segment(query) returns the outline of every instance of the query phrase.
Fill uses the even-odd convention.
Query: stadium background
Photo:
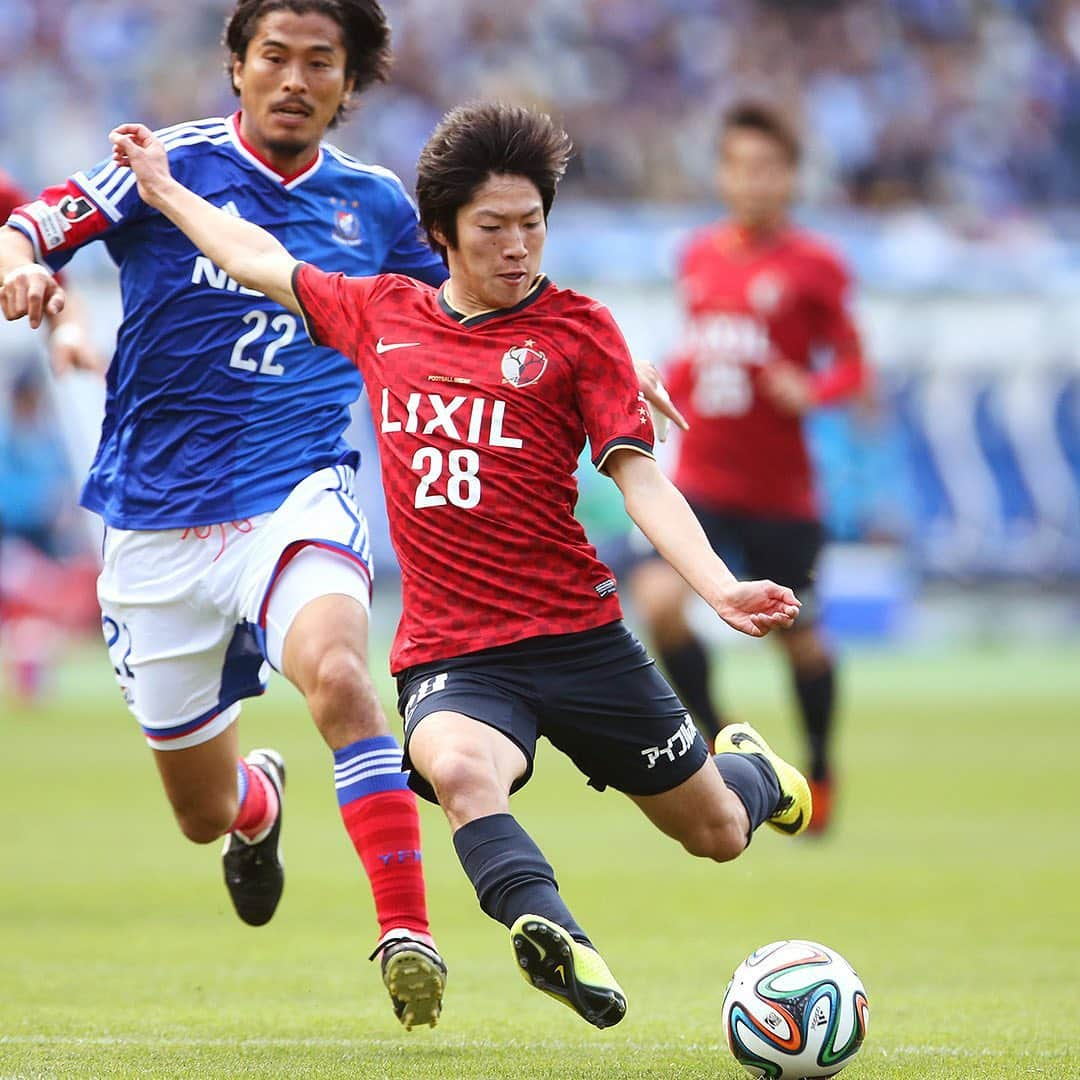
[[[1080,267],[1080,5],[1059,0],[874,0],[856,3],[556,1],[527,8],[477,0],[447,6],[412,0],[389,4],[397,61],[392,83],[372,91],[334,139],[348,151],[393,168],[410,184],[417,151],[443,109],[463,98],[496,95],[540,103],[564,120],[579,150],[558,204],[546,265],[555,280],[592,291],[611,305],[637,355],[660,362],[680,334],[670,285],[674,256],[689,229],[715,215],[710,176],[716,118],[733,97],[751,93],[785,104],[800,121],[807,144],[799,218],[828,236],[852,264],[857,283],[856,305],[879,383],[875,402],[821,415],[812,422],[829,524],[835,540],[873,545],[857,551],[836,547],[822,577],[828,616],[836,631],[858,634],[934,632],[942,623],[912,601],[939,596],[950,581],[962,583],[961,597],[1008,594],[1053,634],[1075,631],[1080,618],[1072,589],[1080,573],[1080,315],[1073,302]],[[232,110],[235,102],[221,73],[222,3],[16,2],[0,1],[0,163],[32,190],[103,157],[107,129],[124,118],[155,125]],[[106,351],[118,316],[112,267],[100,245],[74,261],[72,275],[93,297],[94,328]],[[80,463],[93,443],[94,423],[82,423],[72,440]],[[27,337],[8,330],[0,345],[10,352]],[[378,561],[384,572],[392,563],[382,530]]]
[[[750,93],[784,104],[799,118],[808,145],[798,217],[830,238],[854,267],[856,308],[878,382],[874,399],[812,421],[832,542],[820,582],[825,616],[847,658],[843,715],[846,806],[824,862],[808,849],[788,858],[763,842],[748,869],[726,874],[748,923],[725,938],[711,992],[717,1012],[725,975],[751,946],[784,934],[816,935],[870,966],[871,1001],[889,1004],[867,1076],[1066,1075],[1077,1063],[1077,979],[1063,960],[1080,945],[1066,901],[1078,884],[1066,806],[1076,778],[1080,607],[1080,4],[1071,0],[551,0],[528,6],[493,0],[389,0],[397,61],[391,84],[370,92],[334,142],[411,180],[417,151],[444,108],[466,98],[496,96],[545,105],[569,128],[579,152],[555,207],[545,269],[609,302],[637,355],[659,362],[680,332],[670,282],[675,253],[689,229],[717,214],[709,184],[714,125],[727,102]],[[155,964],[181,967],[181,990],[233,946],[206,855],[176,840],[95,641],[71,648],[36,706],[3,699],[4,820],[22,822],[0,844],[3,953],[13,957],[0,1014],[0,1075],[92,1072],[241,1075],[251,1064],[217,1060],[215,1047],[248,1030],[240,1015],[211,1027],[195,1005],[143,1013],[125,997],[160,993]],[[31,191],[105,156],[107,129],[125,119],[158,125],[232,110],[219,41],[226,4],[216,0],[0,0],[0,164]],[[603,1050],[514,987],[497,1003],[508,963],[442,850],[441,822],[427,816],[429,879],[448,934],[472,935],[471,976],[459,959],[453,990],[493,1011],[517,1051],[490,1042],[491,1013],[448,1027],[456,1075],[546,1075],[546,1046],[576,1046],[583,1074],[714,1075],[716,1028],[680,1034],[663,963],[701,940],[699,916],[671,914],[659,955],[629,974],[654,1024]],[[627,867],[645,851],[680,905],[693,907],[716,868],[686,869],[609,799],[602,813],[549,754],[549,773],[522,797],[567,879],[579,878],[586,908],[610,917],[606,888],[632,894],[641,884]],[[250,732],[287,743],[300,771],[290,827],[309,839],[289,869],[333,891],[350,868],[329,839],[320,747],[295,724],[296,701],[280,688],[250,709]],[[371,1060],[353,1043],[357,989],[349,983],[332,1010],[275,1001],[266,1069],[283,1056],[322,1075],[320,1036],[364,1075],[389,1075],[397,1045],[365,992],[359,1017],[383,1038]],[[71,546],[93,552],[97,524],[72,512],[75,486],[94,443],[101,390],[91,377],[71,376],[52,387],[48,427],[64,444],[71,498],[59,521]],[[769,652],[750,643],[727,670],[736,709],[798,745],[779,668]],[[89,299],[94,335],[107,353],[119,314],[114,271],[100,245],[75,259],[70,276]],[[311,932],[336,913],[297,895],[287,955],[338,960]],[[0,326],[0,385],[42,360],[37,340],[21,327]],[[372,469],[365,503],[377,526],[383,635],[394,619],[393,573]],[[600,534],[625,529],[605,488],[583,471],[583,514]],[[138,871],[206,900],[220,928],[146,890]],[[790,874],[812,895],[844,894],[803,922],[791,917]],[[576,849],[583,814],[609,829],[610,850]],[[632,965],[633,919],[620,915],[608,933],[615,954]],[[48,793],[55,786],[90,805],[79,828]],[[157,932],[163,916],[191,929],[170,952]],[[970,896],[994,896],[995,916],[971,917]],[[146,950],[150,971],[120,960],[133,940]],[[932,978],[943,953],[966,974]],[[691,1023],[706,1022],[710,1003],[693,997]],[[242,965],[230,976],[246,994],[254,977]],[[176,1029],[195,1047],[168,1057]],[[361,408],[353,434],[373,453]],[[1021,724],[1032,761],[1009,742]],[[420,1075],[448,1075],[427,1057]],[[0,474],[5,496],[20,485]],[[146,814],[133,829],[128,806]],[[1038,897],[1040,926],[1027,922]]]

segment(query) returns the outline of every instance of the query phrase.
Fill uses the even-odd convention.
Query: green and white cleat
[[[777,777],[781,795],[777,808],[767,820],[767,824],[784,834],[793,836],[802,833],[810,824],[813,814],[812,798],[808,782],[801,772],[776,754],[761,735],[749,724],[740,723],[724,726],[716,737],[715,749],[717,753],[733,752],[747,754],[760,754],[771,764]]]
[[[615,1025],[624,1018],[627,1007],[626,997],[602,958],[596,950],[575,940],[564,928],[541,916],[524,914],[511,927],[511,939],[522,976],[533,986],[566,1005],[588,1022],[601,1029]]]

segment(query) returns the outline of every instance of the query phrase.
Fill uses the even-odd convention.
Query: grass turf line
[[[559,755],[543,747],[536,777],[513,806],[555,865],[564,893],[631,998],[626,1022],[598,1033],[528,988],[515,973],[506,933],[479,912],[436,810],[424,808],[425,857],[435,929],[451,967],[446,1009],[438,1029],[405,1033],[394,1020],[374,965],[365,961],[376,931],[366,885],[337,817],[330,762],[295,692],[279,681],[244,713],[241,744],[281,746],[291,767],[285,848],[288,882],[281,910],[270,926],[254,930],[237,922],[220,880],[218,845],[199,848],[179,838],[137,730],[121,704],[102,655],[82,658],[65,669],[54,699],[32,715],[6,705],[0,719],[0,812],[0,1076],[116,1076],[603,1077],[741,1077],[723,1044],[718,1012],[728,974],[750,948],[787,935],[822,939],[852,960],[867,984],[872,1013],[868,1046],[844,1075],[852,1080],[1067,1076],[1080,1074],[1076,848],[1071,795],[1080,740],[1074,720],[1080,680],[1068,649],[937,655],[852,654],[843,675],[842,800],[836,832],[817,843],[761,834],[745,857],[725,867],[695,861],[654,831],[621,796],[594,793]],[[782,753],[798,746],[783,674],[770,650],[755,647],[730,655],[723,674],[733,711],[760,726]]]

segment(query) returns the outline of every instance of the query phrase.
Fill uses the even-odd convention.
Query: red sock
[[[376,792],[362,796],[341,807],[342,817],[347,831],[368,875],[381,934],[392,928],[405,928],[420,934],[430,935],[421,857],[420,831],[415,796],[410,789],[396,789]]]
[[[273,822],[278,812],[279,801],[276,790],[267,776],[258,768],[249,765],[244,759],[238,761],[238,773],[242,796],[236,819],[232,824],[230,831],[240,833],[242,837],[250,842],[257,839]]]

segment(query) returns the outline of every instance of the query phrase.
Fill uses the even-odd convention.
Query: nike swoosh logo
[[[797,818],[793,823],[784,823],[776,821],[771,822],[775,827],[786,833],[793,835],[797,833],[803,824],[804,816],[801,808]]]
[[[397,349],[420,346],[423,343],[417,342],[389,343],[385,343],[381,337],[377,342],[375,348],[377,354],[382,354]]]

